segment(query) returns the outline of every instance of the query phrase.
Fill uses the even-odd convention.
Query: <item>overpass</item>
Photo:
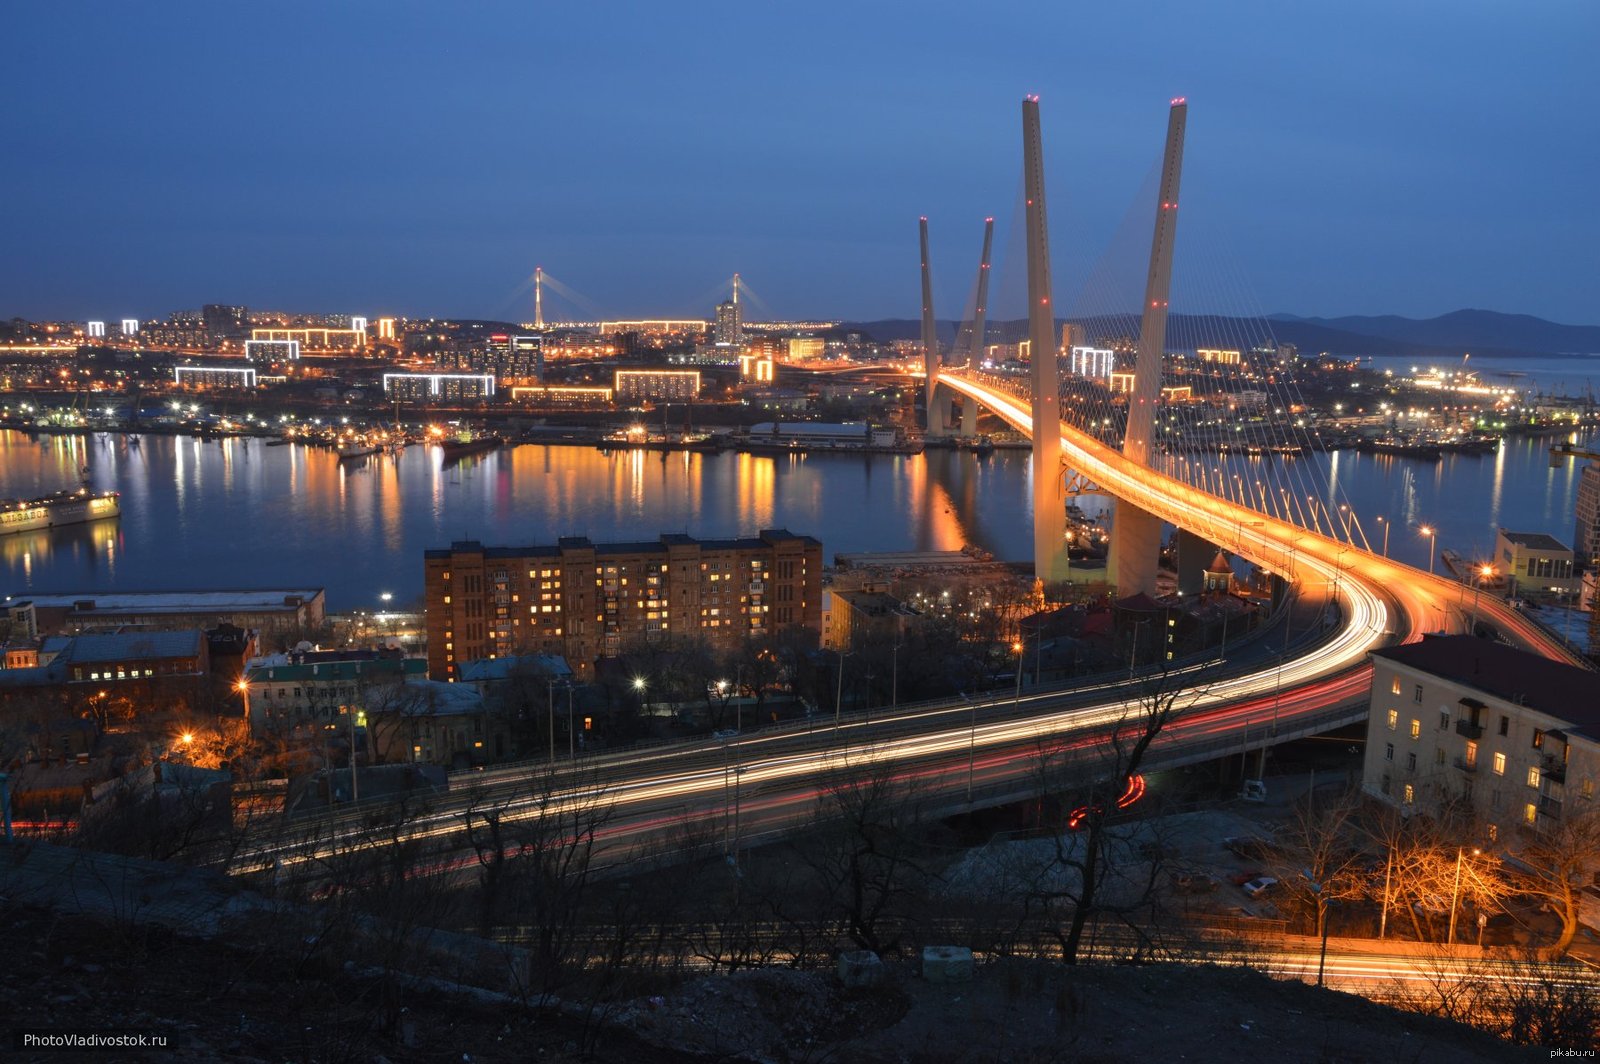
[[[1062,420],[1036,97],[1023,102],[1032,372],[1027,382],[940,363],[934,346],[925,218],[921,221],[925,387],[930,433],[945,429],[936,394],[945,389],[987,409],[1033,440],[1035,569],[1050,580],[1064,555],[1067,478],[1118,498],[1118,578],[1139,589],[1153,585],[1158,535],[1164,523],[1228,549],[1280,577],[1303,599],[1326,600],[1338,623],[1304,636],[1294,655],[1220,672],[1188,669],[1166,679],[1191,685],[1178,716],[1150,749],[1148,767],[1172,767],[1250,750],[1360,721],[1366,714],[1372,648],[1463,626],[1456,598],[1461,586],[1358,547],[1351,524],[1306,527],[1264,504],[1257,509],[1150,467],[1175,224],[1185,100],[1173,100],[1138,356],[1122,449]],[[367,809],[342,810],[318,823],[309,837],[258,838],[238,859],[239,870],[314,864],[331,852],[427,840],[458,849],[468,819],[492,808],[503,823],[546,817],[603,800],[611,812],[595,834],[603,850],[619,863],[644,846],[670,844],[675,834],[711,825],[723,833],[729,852],[810,821],[833,781],[860,772],[886,772],[929,813],[955,812],[1037,795],[1040,760],[1046,752],[1076,766],[1086,783],[1106,771],[1103,748],[1135,721],[1148,694],[1119,684],[1021,695],[1020,684],[1013,696],[909,707],[886,718],[805,722],[718,744],[690,743],[584,759],[584,766],[527,766],[490,771],[408,822],[372,833]],[[1493,599],[1476,605],[1476,614],[1517,645],[1559,659],[1580,660],[1515,611]],[[442,858],[438,868],[471,867],[475,856]]]

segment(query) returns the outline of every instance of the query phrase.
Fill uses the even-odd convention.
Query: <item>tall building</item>
[[[209,304],[202,307],[200,316],[206,333],[214,340],[239,338],[247,335],[250,330],[249,312],[247,307],[229,305]]]
[[[764,530],[755,537],[731,540],[698,540],[683,534],[663,534],[656,543],[595,544],[583,537],[562,538],[556,545],[492,549],[470,540],[425,553],[426,620],[431,677],[456,681],[461,662],[524,653],[554,653],[565,657],[579,676],[592,677],[595,659],[619,655],[629,643],[642,638],[701,639],[720,650],[734,650],[748,638],[793,628],[820,630],[822,546],[816,539],[782,530]]]
[[[537,335],[492,334],[487,340],[481,350],[473,348],[460,367],[493,374],[499,380],[503,381],[509,378],[540,381],[543,377],[543,339]]]
[[[714,342],[720,346],[738,346],[742,340],[742,325],[739,305],[731,301],[725,301],[717,305],[714,329]]]
[[[1574,550],[1580,564],[1593,565],[1600,561],[1600,460],[1592,460],[1581,469],[1575,508],[1576,524],[1574,539]]]

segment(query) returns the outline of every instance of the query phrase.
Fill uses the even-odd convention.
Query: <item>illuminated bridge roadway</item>
[[[1095,765],[1111,729],[1139,710],[1138,694],[1122,684],[1012,693],[876,713],[872,719],[820,720],[755,733],[727,743],[689,742],[595,756],[548,771],[542,765],[508,766],[456,781],[450,793],[402,834],[438,840],[447,853],[458,845],[468,805],[497,804],[506,818],[538,817],[551,803],[601,788],[612,815],[598,834],[608,860],[621,862],[641,849],[667,847],[694,830],[732,849],[775,837],[816,816],[818,800],[836,774],[883,765],[916,793],[926,813],[949,813],[1026,798],[1035,792],[1042,748]],[[1281,660],[1243,655],[1227,669],[1192,669],[1181,715],[1151,749],[1147,768],[1174,767],[1255,749],[1362,720],[1371,672],[1366,653],[1377,646],[1420,638],[1423,631],[1464,630],[1461,585],[1205,492],[1126,459],[1118,451],[1069,427],[1062,431],[1063,463],[1103,489],[1292,581],[1301,602],[1336,598],[1338,623],[1331,631],[1307,630]],[[361,808],[351,808],[318,822],[307,835],[257,839],[234,865],[241,870],[292,866],[336,850],[370,845]],[[980,375],[943,370],[940,383],[988,408],[1024,434],[1033,431],[1028,399]],[[1475,614],[1513,642],[1556,659],[1578,661],[1541,629],[1496,599],[1484,598]]]

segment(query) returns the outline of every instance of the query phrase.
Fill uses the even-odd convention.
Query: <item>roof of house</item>
[[[1528,707],[1569,723],[1569,730],[1600,741],[1600,674],[1489,640],[1467,635],[1426,637],[1422,641],[1373,651],[1372,655],[1466,686],[1500,700]]]
[[[1213,574],[1222,575],[1233,575],[1233,570],[1223,551],[1218,550],[1213,560],[1206,571]]]
[[[308,682],[331,683],[364,681],[369,682],[383,677],[400,676],[407,678],[424,674],[427,668],[426,660],[418,658],[400,659],[367,659],[315,662],[302,664],[256,664],[247,669],[246,678],[250,684],[279,682]]]
[[[526,655],[479,659],[461,662],[458,669],[462,683],[505,681],[517,670],[525,670],[526,675],[543,676],[558,680],[572,675],[572,670],[564,658],[554,655],[530,654]]]
[[[1540,532],[1517,532],[1501,529],[1500,534],[1508,541],[1518,546],[1534,550],[1549,551],[1571,551],[1569,547],[1547,534]]]
[[[145,613],[166,613],[290,610],[324,595],[322,588],[239,590],[149,592],[125,591],[111,592],[91,591],[68,593],[34,593],[30,597],[36,609],[78,609],[79,603],[90,603],[89,608],[98,611],[119,611]]]
[[[821,542],[808,535],[792,533],[785,529],[764,529],[757,536],[734,539],[697,539],[678,533],[663,534],[657,540],[627,543],[596,544],[584,536],[561,537],[556,545],[539,545],[520,547],[485,547],[480,541],[453,541],[449,549],[430,549],[423,551],[426,559],[448,559],[459,553],[482,553],[486,560],[510,560],[534,557],[560,558],[564,551],[594,550],[598,559],[608,555],[666,553],[670,546],[698,546],[702,552],[725,551],[749,551],[772,547],[779,542],[798,542],[806,546],[815,546],[820,550]]]
[[[73,637],[62,656],[74,664],[174,658],[190,658],[200,656],[204,633],[197,629],[170,631],[144,630],[81,634]]]

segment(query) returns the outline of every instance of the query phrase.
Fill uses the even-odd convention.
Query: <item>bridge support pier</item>
[[[1176,565],[1177,589],[1185,595],[1195,595],[1204,591],[1206,567],[1214,557],[1218,548],[1203,537],[1180,528],[1177,535]]]
[[[977,435],[978,415],[978,404],[972,397],[964,397],[960,425],[960,437],[970,440]]]
[[[1115,586],[1120,597],[1142,593],[1152,596],[1156,594],[1156,581],[1163,524],[1160,518],[1123,499],[1116,499],[1108,564],[1108,581]]]

